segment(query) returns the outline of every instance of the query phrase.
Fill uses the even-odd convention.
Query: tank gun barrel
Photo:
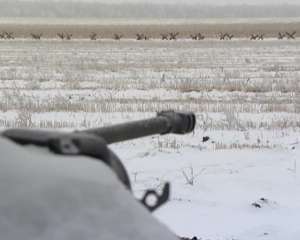
[[[103,138],[107,144],[110,144],[152,135],[157,134],[169,134],[167,133],[183,134],[188,133],[193,131],[196,123],[195,115],[192,113],[188,113],[169,111],[158,112],[156,117],[148,119],[136,121],[99,128],[95,128],[74,132],[77,134],[91,134]],[[26,144],[31,143],[37,145],[47,145],[50,138],[54,138],[66,133],[54,131],[37,130],[27,129],[8,129],[1,134],[21,144]]]
[[[192,113],[188,113],[169,111],[164,111],[158,113],[156,117],[144,120],[135,121],[127,123],[119,124],[106,127],[90,129],[82,131],[84,133],[93,134],[101,137],[109,144],[139,138],[148,136],[156,134],[165,134],[170,133],[181,134],[185,134],[193,131],[195,126],[195,115]]]

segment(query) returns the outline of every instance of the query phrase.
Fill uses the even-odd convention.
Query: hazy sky
[[[281,4],[286,3],[295,4],[299,4],[300,0],[214,0],[216,1],[210,0],[112,0],[115,2],[133,2],[131,1],[140,2],[144,1],[146,2],[169,3],[181,2],[182,3],[196,3],[215,4],[213,5],[222,4],[270,4]],[[107,0],[96,0],[102,2]],[[83,1],[87,1],[85,0],[80,0]],[[107,2],[111,2],[111,0],[110,1]]]
[[[71,1],[83,2],[91,2],[120,3],[125,3],[136,2],[136,3],[140,2],[157,3],[183,3],[187,4],[191,3],[191,4],[195,3],[204,4],[214,5],[233,4],[250,4],[248,5],[257,4],[296,4],[300,5],[300,0],[214,0],[216,1],[210,0],[73,0]],[[69,1],[71,0],[52,0],[57,2],[64,1]],[[49,0],[35,0],[38,1],[45,2],[49,2]],[[22,0],[25,1],[33,1],[31,0]]]

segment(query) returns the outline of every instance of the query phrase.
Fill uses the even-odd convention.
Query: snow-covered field
[[[0,41],[0,128],[15,127],[34,127],[67,129],[95,127],[153,116],[156,111],[171,109],[196,112],[197,122],[195,133],[185,136],[158,136],[112,145],[113,150],[120,155],[130,173],[135,195],[139,196],[148,188],[159,189],[166,180],[172,183],[172,194],[170,202],[154,214],[180,236],[196,236],[211,240],[252,239],[300,239],[300,168],[300,42],[271,40],[253,42],[246,40],[227,41],[207,40],[198,43],[187,40],[167,42],[157,40],[142,42],[131,40],[118,41],[104,40],[97,41],[75,40],[65,42],[56,40],[33,41],[29,40]],[[202,136],[209,136],[210,141],[202,142]]]

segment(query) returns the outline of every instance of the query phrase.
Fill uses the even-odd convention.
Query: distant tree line
[[[33,1],[1,0],[0,17],[42,17],[75,18],[146,18],[184,18],[188,19],[199,18],[209,18],[238,17],[257,18],[286,17],[300,17],[300,5],[266,5],[262,6],[248,5],[205,6],[198,4],[191,5],[175,4],[150,4],[145,3],[115,4],[91,2],[84,2],[53,1],[48,2],[40,1]]]

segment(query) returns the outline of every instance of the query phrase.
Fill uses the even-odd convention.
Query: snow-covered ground
[[[94,42],[83,40],[74,40],[67,42],[55,40],[36,41],[26,40],[0,41],[0,128],[15,127],[35,127],[69,129],[94,127],[150,117],[157,111],[169,109],[192,111],[198,116],[195,132],[186,136],[155,136],[111,146],[114,151],[120,155],[130,174],[135,195],[140,196],[148,188],[160,189],[164,182],[171,181],[172,195],[169,203],[156,212],[155,216],[181,236],[196,236],[211,240],[254,239],[300,239],[300,233],[300,166],[300,54],[299,41],[285,41],[271,40],[256,42],[241,40],[226,42],[211,40],[196,42],[185,40],[174,42],[153,41],[139,42],[132,40],[117,41],[103,40]],[[209,141],[203,143],[202,136],[209,136]]]
[[[163,150],[159,151],[153,148],[129,148],[124,146],[115,149],[125,160],[126,166],[130,171],[135,192],[140,195],[146,188],[159,189],[165,181],[172,182],[172,194],[171,201],[154,214],[180,236],[197,236],[205,239],[298,239],[300,235],[299,219],[300,199],[299,189],[300,185],[299,162],[300,161],[299,142],[282,149],[260,149],[222,150],[216,151],[186,147],[177,151]],[[254,207],[255,203],[260,204]]]

